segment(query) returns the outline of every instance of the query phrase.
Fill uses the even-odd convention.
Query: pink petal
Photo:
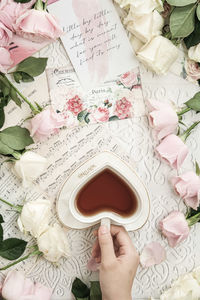
[[[91,257],[87,264],[87,269],[90,271],[94,272],[98,271],[99,267],[100,264],[98,262],[97,264],[95,260],[92,256],[92,259]]]
[[[148,267],[152,266],[156,264],[159,264],[166,259],[166,254],[165,250],[161,245],[160,243],[156,242],[152,242],[150,243],[144,247],[140,256],[140,262],[143,267]]]
[[[35,299],[40,300],[49,300],[51,299],[52,291],[51,289],[39,283],[35,283],[35,291],[34,295],[38,298]]]

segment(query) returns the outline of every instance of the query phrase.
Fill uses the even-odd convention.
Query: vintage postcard
[[[126,72],[115,77],[111,80],[105,82],[100,86],[89,91],[85,92],[82,88],[75,72],[73,68],[64,68],[58,69],[47,69],[47,76],[50,94],[51,104],[57,112],[62,113],[66,120],[66,125],[68,128],[82,125],[99,123],[127,119],[134,117],[140,117],[145,115],[145,109],[142,92],[140,73],[138,68],[133,69]]]
[[[58,18],[63,28],[65,34],[61,38],[64,46],[80,81],[84,89],[88,90],[99,85],[104,82],[114,77],[138,66],[138,62],[136,58],[122,24],[114,6],[111,0],[61,0],[49,6],[49,11]]]

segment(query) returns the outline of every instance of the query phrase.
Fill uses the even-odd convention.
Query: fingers
[[[99,245],[101,252],[101,262],[105,264],[109,264],[116,259],[115,253],[114,250],[113,240],[110,232],[107,226],[104,225],[100,226],[100,227],[98,231],[98,239]]]
[[[118,245],[119,249],[119,254],[122,255],[128,254],[134,250],[132,249],[136,250],[135,249],[131,240],[127,232],[124,228],[120,226],[116,226],[112,225],[111,228],[111,233],[115,240],[116,245]]]

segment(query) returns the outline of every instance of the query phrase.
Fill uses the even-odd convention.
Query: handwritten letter
[[[89,89],[98,85],[104,81],[109,79],[114,76],[136,67],[138,64],[122,24],[111,0],[60,0],[49,7],[51,13],[57,16],[63,27],[65,34],[61,39],[75,69],[78,77],[85,89]]]

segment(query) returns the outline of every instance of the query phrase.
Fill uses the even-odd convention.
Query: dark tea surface
[[[81,214],[87,216],[91,216],[104,211],[108,211],[116,213],[123,217],[127,217],[131,215],[136,211],[138,204],[136,195],[125,181],[120,177],[109,169],[105,169],[94,177],[81,189],[77,195],[76,200],[76,204],[77,208]]]

